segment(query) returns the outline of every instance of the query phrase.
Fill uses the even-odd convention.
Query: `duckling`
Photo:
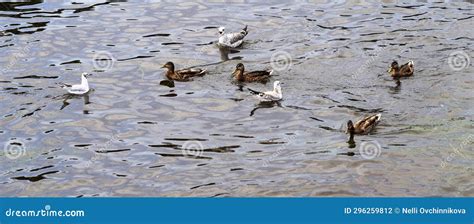
[[[235,81],[242,82],[259,82],[264,83],[268,82],[270,77],[273,72],[273,70],[267,70],[257,71],[245,72],[245,68],[243,64],[242,63],[238,63],[235,70],[232,74]]]
[[[411,60],[410,59],[407,63],[400,66],[399,66],[397,61],[393,61],[390,67],[389,68],[388,73],[394,78],[407,77],[413,75],[414,71],[414,62]]]
[[[350,119],[347,123],[347,129],[346,133],[348,133],[352,136],[355,134],[365,135],[370,133],[378,123],[379,122],[381,118],[381,114],[375,114],[377,115],[372,115],[364,118],[356,122],[354,125]]]
[[[175,67],[173,63],[172,62],[168,62],[161,67],[163,68],[167,68],[166,76],[169,80],[182,81],[189,81],[194,77],[199,76],[203,76],[206,72],[206,70],[198,68],[184,69],[175,71]]]

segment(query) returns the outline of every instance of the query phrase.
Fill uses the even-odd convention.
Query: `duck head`
[[[388,70],[388,73],[393,74],[397,71],[399,70],[399,66],[397,61],[393,61],[390,66]]]
[[[161,67],[163,68],[167,68],[168,70],[169,71],[174,72],[174,70],[175,68],[173,63],[172,62],[168,62],[166,63]]]
[[[354,134],[355,130],[355,128],[353,124],[352,120],[349,120],[347,123],[347,127],[346,132],[348,134],[352,134],[350,135]]]
[[[244,81],[240,79],[243,79],[243,76],[245,69],[244,65],[242,63],[238,63],[236,66],[236,67],[233,73],[232,72],[232,76],[236,78],[237,80],[242,81]]]

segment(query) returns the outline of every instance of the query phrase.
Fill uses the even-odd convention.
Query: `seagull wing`
[[[264,94],[262,92],[256,91],[249,88],[247,88],[252,94],[257,95]]]
[[[255,95],[262,101],[278,101],[282,99],[282,96],[276,92],[275,91],[271,91],[261,92],[253,90],[249,88],[247,88],[251,93]]]
[[[262,100],[269,101],[277,101],[281,99],[281,97],[276,92],[272,91],[269,91],[259,94],[259,96]]]
[[[69,89],[68,87],[68,92],[72,94],[83,94],[89,91],[89,88],[86,87],[82,85],[72,85]]]
[[[219,38],[219,43],[226,46],[235,48],[241,45],[243,41],[243,40],[248,33],[246,30],[242,30],[241,32],[235,33],[231,33],[225,34]]]

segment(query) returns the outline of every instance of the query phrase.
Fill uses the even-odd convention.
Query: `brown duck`
[[[166,76],[169,80],[182,81],[189,81],[194,77],[199,76],[203,76],[206,72],[206,70],[198,68],[183,69],[179,70],[175,70],[175,66],[172,62],[168,62],[161,67],[163,68],[167,68]]]
[[[404,77],[412,76],[414,72],[414,62],[411,60],[407,62],[407,63],[400,66],[399,66],[397,61],[393,61],[388,71],[393,78],[397,78]]]
[[[245,68],[243,64],[242,63],[238,63],[235,70],[232,74],[235,81],[242,82],[259,82],[264,83],[268,82],[270,77],[273,72],[273,70],[265,70],[257,71],[245,72]]]
[[[355,134],[365,135],[370,133],[381,119],[381,114],[375,114],[377,115],[372,115],[364,118],[356,122],[354,125],[350,119],[347,123],[347,130],[346,132],[350,134],[352,136]]]

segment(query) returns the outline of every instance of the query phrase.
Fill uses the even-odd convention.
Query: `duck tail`
[[[244,30],[247,34],[248,30],[247,32],[248,25],[245,25],[244,29],[243,27],[243,32]]]
[[[270,76],[272,76],[274,71],[275,70],[271,69],[269,71],[268,69],[269,75]]]

